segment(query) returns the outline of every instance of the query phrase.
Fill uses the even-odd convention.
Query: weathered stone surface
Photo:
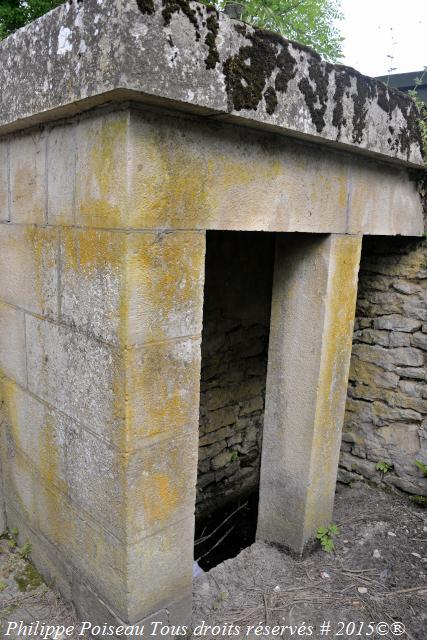
[[[174,341],[155,343],[143,347],[130,349],[127,355],[126,369],[127,385],[126,410],[128,419],[126,433],[127,448],[130,450],[140,447],[143,439],[152,436],[165,438],[180,435],[186,427],[190,426],[197,432],[200,385],[200,338],[188,338]]]
[[[12,222],[23,223],[34,223],[41,224],[45,222],[46,186],[46,137],[44,132],[34,131],[30,134],[18,135],[10,146],[10,205],[11,209],[10,218]]]
[[[65,125],[57,126],[48,131],[47,148],[47,207],[46,216],[49,224],[57,224],[70,225],[74,223],[75,215],[75,178],[76,148],[75,129],[70,123]]]
[[[2,394],[4,403],[5,427],[8,443],[23,455],[47,483],[69,498],[77,508],[81,508],[86,515],[98,522],[123,541],[126,539],[126,526],[124,504],[124,489],[117,453],[107,443],[82,427],[77,423],[34,397],[11,380],[3,379]]]
[[[326,63],[314,52],[305,47],[231,19],[211,8],[185,1],[179,5],[158,0],[141,5],[134,0],[88,0],[83,3],[75,1],[66,4],[10,37],[1,44],[2,74],[0,80],[3,88],[0,116],[0,126],[13,128],[21,121],[45,118],[49,112],[65,113],[76,112],[75,102],[83,101],[86,108],[115,97],[126,99],[134,95],[144,100],[207,114],[216,113],[257,126],[269,126],[284,132],[361,150],[415,164],[421,164],[420,138],[416,124],[417,112],[413,102],[401,93],[351,69]],[[12,73],[15,82],[7,82]]]
[[[97,116],[82,119],[76,128],[75,134],[76,144],[75,175],[75,208],[76,224],[86,227],[122,228],[127,226],[126,188],[127,184],[128,134],[129,119],[128,111],[117,111],[110,113],[102,113]]]
[[[112,442],[117,442],[124,437],[123,429],[124,411],[122,404],[124,400],[122,388],[124,383],[123,363],[118,352],[111,347],[81,334],[74,330],[64,326],[60,326],[28,316],[27,323],[28,384],[30,391],[71,417],[79,421],[101,436]]]
[[[421,332],[416,332],[412,337],[412,346],[425,350],[423,351],[427,351],[427,336],[426,334]]]
[[[9,207],[9,145],[8,141],[0,141],[0,221],[8,221],[10,216]]]
[[[194,518],[190,517],[129,547],[128,552],[128,562],[129,572],[128,587],[129,591],[127,611],[127,618],[131,623],[141,619],[145,613],[171,604],[180,600],[191,591],[193,555],[193,545],[186,542],[194,540]],[[150,585],[149,589],[142,589],[140,585]],[[191,602],[191,598],[187,603],[186,610]]]
[[[24,314],[20,311],[6,304],[0,302],[0,379],[2,375],[9,376],[25,387],[27,383],[26,353],[25,340],[25,323]]]
[[[61,301],[60,316],[62,322],[90,336],[116,345],[125,341],[125,324],[124,309],[128,304],[126,292],[126,235],[120,232],[70,228],[61,229],[61,262],[60,266],[61,288]]]
[[[356,473],[378,483],[382,482],[407,492],[423,495],[427,493],[426,481],[421,477],[415,464],[416,459],[424,459],[427,454],[427,445],[422,425],[426,422],[427,408],[426,364],[424,332],[420,331],[427,293],[427,281],[421,276],[427,255],[427,245],[425,240],[421,242],[378,239],[373,243],[367,242],[362,256],[356,324],[359,328],[355,333],[343,438],[344,443],[342,463],[350,472],[345,481],[351,480],[351,473]],[[393,470],[383,476],[374,468],[378,460],[384,460],[393,465]],[[389,347],[383,339],[383,333],[389,333]],[[370,339],[361,344],[363,333]],[[367,304],[367,299],[374,300],[377,304]],[[372,331],[373,326],[383,330]],[[378,299],[378,292],[384,297]]]
[[[56,229],[22,225],[0,224],[0,272],[2,276],[0,280],[0,299],[23,309],[48,317],[57,318],[58,312],[58,233]]]
[[[345,403],[340,391],[347,387],[361,245],[361,237],[333,236],[325,238],[306,236],[298,240],[285,235],[277,239],[272,303],[266,400],[263,436],[257,538],[270,542],[286,544],[296,553],[302,553],[308,542],[315,537],[317,528],[331,522],[333,506],[332,494],[335,484]]]
[[[20,452],[10,456],[4,478],[8,504],[12,504],[14,511],[18,511],[29,526],[56,547],[61,553],[64,559],[74,565],[88,581],[96,583],[97,591],[108,602],[112,602],[121,613],[126,613],[126,582],[124,569],[126,565],[126,549],[118,539],[93,521],[83,516],[80,510],[75,508],[57,489],[41,478]],[[14,518],[8,508],[8,520],[14,527]],[[67,526],[62,526],[65,521]]]
[[[128,218],[126,224],[134,228],[159,228],[284,231],[419,235],[424,231],[420,199],[414,182],[408,181],[406,170],[399,167],[372,164],[367,166],[365,160],[316,147],[308,148],[304,145],[279,136],[252,132],[250,138],[235,127],[216,122],[205,123],[197,120],[155,115],[143,111],[133,110],[130,117]],[[88,166],[96,176],[99,169],[90,162]]]
[[[127,537],[130,542],[137,542],[166,528],[171,527],[182,521],[193,518],[196,490],[197,454],[198,434],[195,429],[188,429],[178,437],[146,445],[121,460],[123,472],[126,476],[126,493],[128,504]]]
[[[374,319],[374,327],[377,329],[385,329],[390,331],[394,331],[413,332],[421,327],[421,322],[416,320],[399,315],[395,314],[387,315]]]
[[[155,233],[133,234],[127,239],[126,270],[126,279],[128,316],[126,322],[127,344],[140,345],[149,342],[201,335],[202,321],[205,245],[205,234],[179,231],[174,233]]]

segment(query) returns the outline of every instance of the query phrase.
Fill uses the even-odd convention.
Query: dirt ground
[[[259,542],[241,552],[237,557],[222,563],[194,582],[194,624],[205,621],[207,625],[221,625],[233,623],[247,634],[248,627],[261,625],[262,629],[251,628],[247,637],[274,637],[271,631],[274,626],[286,627],[279,637],[346,638],[356,637],[387,638],[398,637],[401,627],[396,622],[403,622],[407,631],[401,636],[414,640],[427,640],[427,513],[404,499],[357,482],[351,487],[338,485],[334,519],[342,531],[335,544],[335,553],[327,553],[320,548],[304,560],[296,560],[277,549]],[[326,628],[321,632],[322,622],[330,623],[330,631]],[[204,637],[219,637],[208,634]]]
[[[207,638],[302,638],[353,638],[368,637],[376,639],[400,637],[411,640],[427,640],[427,512],[414,506],[407,500],[357,482],[352,487],[338,486],[334,522],[340,526],[341,534],[336,540],[335,553],[328,554],[319,548],[307,558],[296,560],[275,548],[259,543],[244,550],[236,557],[220,564],[194,581],[194,607],[193,636]],[[42,622],[52,624],[79,625],[72,610],[55,592],[42,583],[20,551],[6,540],[0,540],[0,622],[3,626],[3,639],[7,621]],[[404,623],[406,631],[402,633],[402,627],[398,623]],[[199,627],[204,620],[205,628]]]

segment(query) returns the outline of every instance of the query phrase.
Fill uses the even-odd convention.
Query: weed
[[[409,499],[416,504],[421,507],[427,508],[427,498],[426,496],[416,495],[411,495]]]
[[[380,460],[376,465],[376,470],[379,471],[384,475],[390,471],[393,467],[393,465],[386,462],[382,460]]]
[[[28,559],[30,555],[32,550],[32,546],[31,543],[26,542],[22,547],[17,550],[18,555],[22,558],[24,559]]]
[[[415,460],[415,464],[422,472],[425,477],[427,477],[427,465],[423,463],[423,462],[419,460]]]
[[[326,527],[321,527],[317,529],[317,537],[324,551],[328,553],[334,551],[335,547],[334,542],[334,538],[340,535],[340,530],[338,526],[334,524],[331,524]]]

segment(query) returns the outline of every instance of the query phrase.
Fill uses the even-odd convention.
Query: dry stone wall
[[[427,481],[414,462],[419,459],[427,465],[427,392],[426,377],[427,336],[427,244],[425,240],[390,238],[365,238],[362,256],[351,367],[340,466],[339,479],[347,481],[359,475],[377,482],[382,482],[412,494],[427,495]],[[383,474],[377,470],[376,466],[382,460],[392,467],[387,473]]]
[[[264,411],[274,240],[273,234],[247,233],[212,233],[207,236],[206,270],[202,355],[197,512],[202,514],[221,505],[237,496],[242,496],[257,488],[259,481],[260,452]]]
[[[340,465],[338,480],[345,482],[361,477],[417,495],[427,495],[427,482],[415,463],[415,459],[427,463],[427,242],[423,240],[376,237],[364,239],[361,265],[352,355]],[[211,233],[208,238],[202,359],[200,434],[197,511],[202,514],[234,498],[258,490],[263,425],[270,308],[268,297],[271,293],[272,244],[267,235]],[[255,243],[270,241],[268,260],[259,261],[263,248]],[[381,460],[392,467],[383,475],[376,467]],[[257,281],[253,282],[254,260],[249,257],[250,253],[257,255]]]

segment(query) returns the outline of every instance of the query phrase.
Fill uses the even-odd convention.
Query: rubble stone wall
[[[207,234],[205,296],[202,347],[202,360],[197,511],[203,513],[223,504],[237,496],[242,496],[257,488],[259,481],[260,450],[262,433],[265,391],[274,245],[274,234],[212,232]]]
[[[341,457],[339,479],[346,481],[358,475],[377,482],[382,482],[412,494],[427,495],[427,481],[414,462],[419,460],[427,464],[427,400],[426,369],[427,341],[427,241],[396,238],[365,238],[359,278],[359,286],[353,347]],[[392,467],[383,475],[376,466],[381,460]]]
[[[346,482],[361,477],[417,495],[427,495],[427,482],[414,462],[419,459],[427,465],[427,241],[412,239],[377,237],[364,239],[361,263],[352,356],[338,480]],[[208,234],[203,337],[197,511],[203,513],[258,488],[264,412],[274,234],[213,232]],[[384,475],[375,468],[381,460],[392,467]]]

